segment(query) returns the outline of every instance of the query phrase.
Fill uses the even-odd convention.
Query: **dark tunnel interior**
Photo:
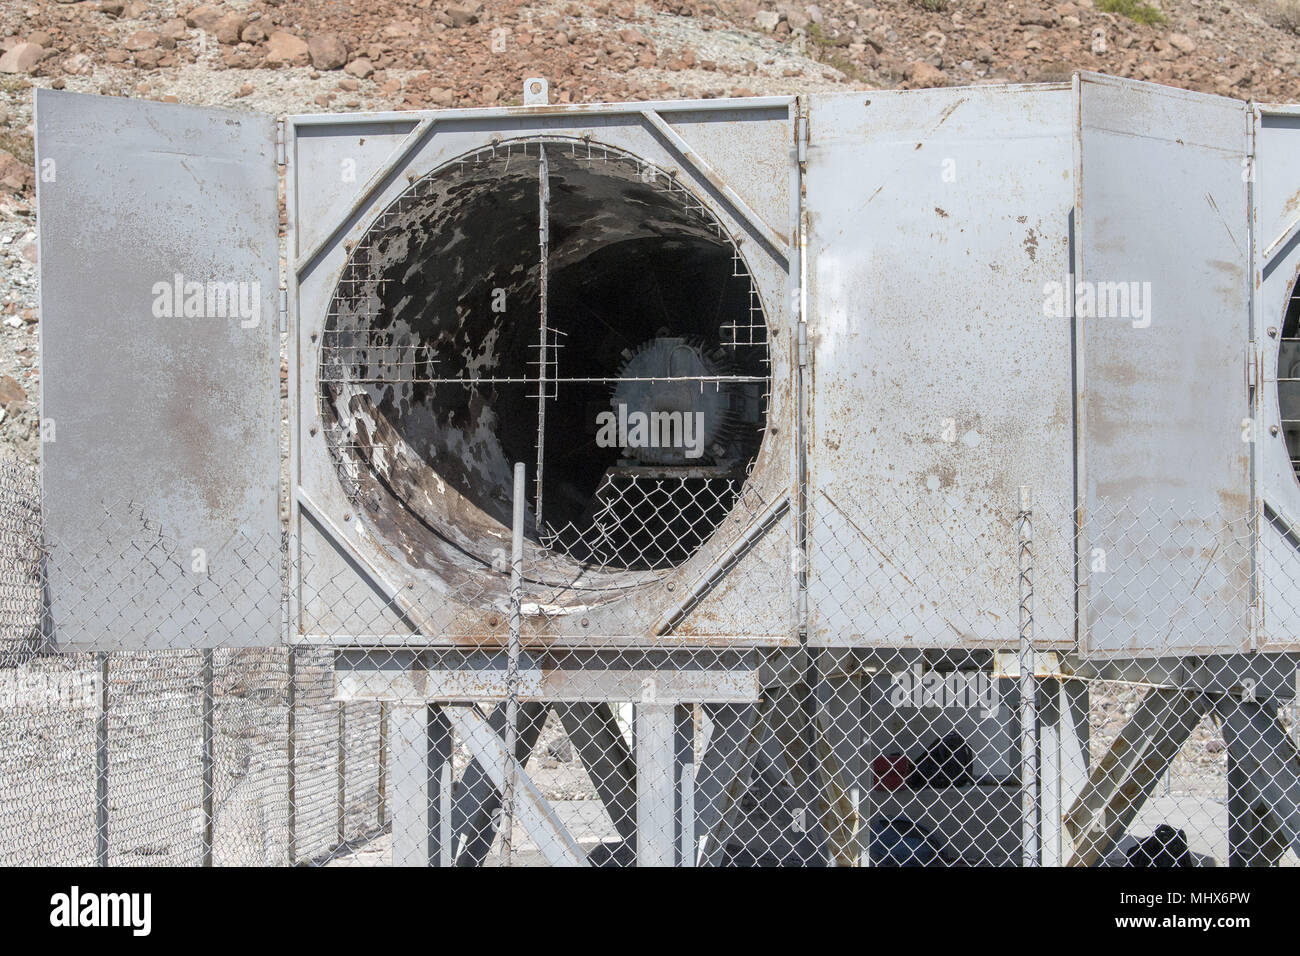
[[[562,542],[569,556],[587,564],[623,570],[674,566],[687,558],[727,514],[757,455],[765,427],[768,362],[766,328],[752,281],[732,242],[703,205],[667,175],[625,154],[572,141],[529,140],[463,157],[418,180],[378,218],[350,254],[331,305],[320,350],[321,416],[342,480],[384,536],[414,564],[488,562],[510,522],[513,462],[527,463],[528,532],[533,541]],[[542,168],[546,170],[546,350],[542,344]],[[663,428],[637,432],[638,412]]]

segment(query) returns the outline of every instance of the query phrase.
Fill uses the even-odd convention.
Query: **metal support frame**
[[[637,786],[635,761],[616,722],[611,706],[606,702],[553,705],[561,720],[571,745],[577,753],[615,828],[621,838],[629,842],[636,838]]]
[[[1146,695],[1106,752],[1091,769],[1089,779],[1065,817],[1065,828],[1075,848],[1068,861],[1073,866],[1088,866],[1104,859],[1112,850],[1210,705],[1207,695],[1153,687]]]
[[[1230,865],[1239,865],[1242,859],[1270,858],[1272,863],[1282,854],[1278,847],[1288,845],[1300,856],[1300,754],[1272,709],[1276,702],[1241,699],[1224,695],[1214,706],[1221,719],[1226,744],[1232,759],[1230,786],[1230,841],[1234,835],[1242,841],[1235,847],[1230,843]]]
[[[707,705],[702,709],[713,727],[695,779],[696,804],[695,857],[699,865],[716,866],[722,862],[727,842],[735,826],[741,800],[748,787],[757,752],[766,704],[752,703],[735,705]]]
[[[442,829],[439,819],[442,805],[439,795],[444,766],[450,766],[452,747],[451,725],[440,709],[431,705],[393,707],[391,715],[393,726],[390,738],[395,745],[390,750],[391,765],[388,774],[394,793],[392,812],[392,861],[394,866],[437,866],[442,855],[436,841]]]
[[[642,867],[673,866],[679,862],[682,843],[682,772],[687,763],[693,761],[693,723],[690,708],[681,705],[643,702],[636,705],[635,761],[637,778],[636,797],[637,866]]]
[[[1267,808],[1258,801],[1258,793],[1250,782],[1249,773],[1230,748],[1227,753],[1228,771],[1228,867],[1274,866],[1288,847],[1278,831],[1276,822]]]
[[[486,770],[496,786],[504,789],[507,767],[516,777],[515,813],[548,864],[555,866],[582,866],[587,864],[585,854],[558,818],[553,809],[507,750],[501,737],[493,731],[487,719],[474,704],[442,707],[462,742],[481,766]]]
[[[500,791],[489,769],[476,759],[466,767],[456,785],[452,814],[452,851],[454,865],[462,867],[482,866],[489,855],[500,821]],[[516,764],[526,766],[546,719],[547,709],[545,705],[524,701],[520,706],[520,715],[514,750]],[[489,714],[487,721],[492,733],[504,736],[506,725],[505,706],[497,705]]]
[[[1081,681],[1039,678],[1039,727],[1040,783],[1039,816],[1041,831],[1041,857],[1043,867],[1058,867],[1067,863],[1073,849],[1064,827],[1065,815],[1087,783],[1089,764],[1089,695],[1087,683]]]

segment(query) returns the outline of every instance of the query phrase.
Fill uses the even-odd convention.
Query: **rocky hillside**
[[[1095,70],[1244,98],[1300,102],[1300,0],[878,0],[825,0],[809,5],[736,0],[673,0],[593,2],[469,0],[451,4],[433,0],[228,0],[224,3],[8,0],[0,8],[0,442],[27,459],[36,454],[37,327],[30,88],[36,86],[269,111],[409,109],[518,104],[524,76],[545,75],[557,102],[758,94],[844,88],[913,87],[1064,79],[1074,69]]]

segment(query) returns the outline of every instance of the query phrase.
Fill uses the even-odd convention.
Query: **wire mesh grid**
[[[126,865],[708,865],[989,866],[1012,865],[1297,865],[1296,657],[1235,646],[1234,607],[1250,605],[1250,522],[1217,529],[1176,504],[1096,503],[1080,532],[1089,567],[1065,614],[1045,591],[1054,580],[1074,581],[1074,553],[1044,532],[1053,522],[1016,504],[967,517],[941,495],[902,495],[878,503],[810,502],[813,530],[806,540],[789,517],[798,500],[766,501],[739,487],[720,530],[682,560],[667,541],[638,564],[589,534],[533,533],[516,568],[510,558],[453,593],[420,587],[391,596],[328,568],[297,567],[300,594],[286,647],[281,620],[257,620],[245,630],[265,646],[193,648],[198,635],[228,633],[243,604],[193,578],[190,552],[145,520],[124,549],[119,515],[108,550],[61,546],[42,537],[35,476],[18,465],[0,467],[0,741],[0,862]],[[223,552],[277,596],[285,583],[286,554],[279,542],[234,542]],[[136,567],[82,582],[79,601],[48,597],[62,560],[102,569],[104,553]],[[496,627],[425,632],[403,606],[428,607],[441,623],[498,618]],[[88,650],[94,633],[135,634],[139,650]],[[583,581],[602,568],[625,577],[616,593],[590,594]],[[148,614],[121,619],[134,591],[152,602]],[[157,647],[140,629],[173,635],[174,647]],[[349,610],[309,620],[312,606]],[[1079,643],[1058,640],[1078,622]],[[438,618],[437,603],[463,608]],[[652,495],[625,505],[636,515]]]

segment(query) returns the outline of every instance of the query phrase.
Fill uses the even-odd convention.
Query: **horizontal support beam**
[[[583,652],[525,653],[520,662],[518,699],[526,701],[567,702],[622,700],[655,703],[744,703],[758,701],[761,696],[759,657],[743,652],[710,653],[705,662],[695,653],[652,653]],[[335,699],[342,701],[385,701],[401,703],[504,700],[507,695],[505,653],[500,651],[458,652],[399,650],[346,650],[336,654]]]

